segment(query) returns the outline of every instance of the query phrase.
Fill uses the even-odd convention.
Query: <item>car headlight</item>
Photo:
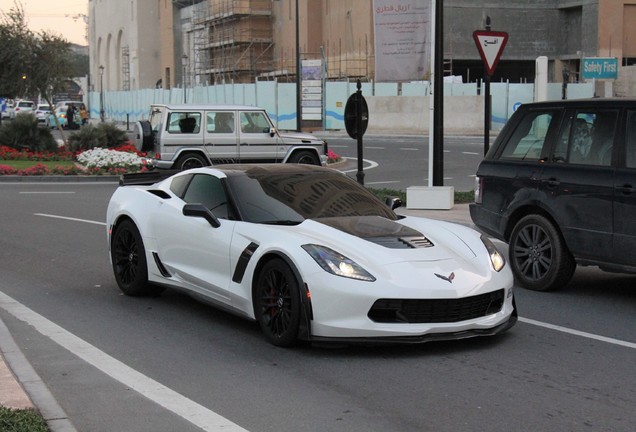
[[[301,246],[324,270],[332,274],[343,277],[359,280],[372,282],[376,280],[373,276],[355,262],[339,253],[327,247],[311,244]]]
[[[488,252],[491,263],[494,270],[498,272],[505,266],[505,259],[490,239],[483,235],[482,234],[481,240],[485,246]]]

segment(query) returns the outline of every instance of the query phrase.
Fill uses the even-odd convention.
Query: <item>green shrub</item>
[[[0,431],[23,432],[48,432],[49,428],[41,415],[33,409],[20,410],[16,409],[12,409],[0,406]]]
[[[73,152],[88,150],[95,148],[116,148],[129,141],[126,132],[117,127],[114,123],[100,123],[95,126],[91,124],[84,125],[76,132],[71,135],[68,140],[69,150]]]
[[[0,146],[5,146],[13,148],[20,151],[24,150],[28,150],[32,152],[42,152],[46,151],[53,152],[57,152],[58,148],[57,143],[50,130],[39,126],[35,115],[26,114],[19,114],[11,121],[2,122],[0,129]]]

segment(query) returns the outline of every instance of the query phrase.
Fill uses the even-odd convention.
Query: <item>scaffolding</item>
[[[273,40],[271,19],[272,9],[271,0],[209,0],[196,6],[193,12],[193,49],[195,57],[194,66],[194,73],[200,84],[209,84],[225,82],[252,82],[262,70],[263,60],[271,62]]]
[[[130,91],[130,57],[129,46],[122,46],[121,52],[122,82],[122,90],[126,91]]]

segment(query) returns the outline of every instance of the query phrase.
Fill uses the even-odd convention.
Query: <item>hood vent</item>
[[[368,241],[390,249],[412,249],[433,247],[434,245],[429,239],[424,236],[395,237],[395,236],[386,236],[382,237],[378,237],[364,238]]]

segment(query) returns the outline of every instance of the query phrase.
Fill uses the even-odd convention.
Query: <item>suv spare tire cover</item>
[[[135,136],[134,140],[135,142],[135,146],[138,151],[148,151],[153,149],[154,145],[154,139],[152,134],[152,130],[150,122],[146,120],[136,121],[134,130]]]

